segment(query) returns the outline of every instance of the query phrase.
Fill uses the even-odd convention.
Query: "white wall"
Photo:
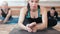
[[[3,1],[7,1],[9,6],[26,6],[27,4],[28,3],[24,0],[0,0],[0,6]],[[60,6],[60,0],[40,0],[40,5],[47,6]]]

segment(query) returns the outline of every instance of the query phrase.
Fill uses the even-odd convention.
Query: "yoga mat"
[[[50,28],[43,30],[40,31],[40,30],[36,32],[28,32],[24,30],[20,30],[19,28],[15,28],[8,34],[60,34],[60,31],[58,31],[52,28]]]

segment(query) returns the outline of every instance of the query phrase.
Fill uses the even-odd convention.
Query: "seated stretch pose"
[[[48,20],[48,26],[51,27],[55,26],[57,24],[58,14],[55,8],[56,7],[52,7],[50,10],[50,11],[47,12]]]
[[[2,18],[0,20],[1,25],[2,24],[8,22],[9,19],[10,21],[11,15],[11,10],[12,9],[8,8],[8,4],[5,0],[2,4],[2,9],[1,7],[0,12],[2,16]]]
[[[28,0],[28,4],[27,7],[25,7],[21,9],[19,19],[18,24],[21,30],[25,30],[29,32],[36,32],[38,30],[42,30],[46,28],[47,28],[47,13],[45,8],[39,5],[37,4],[39,4],[39,0]],[[43,11],[43,15],[42,13]]]

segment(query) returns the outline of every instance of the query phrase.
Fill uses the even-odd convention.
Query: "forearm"
[[[41,24],[37,24],[36,26],[38,30],[42,30],[48,27],[47,26],[47,25],[40,23]]]
[[[22,30],[26,30],[26,25],[25,27],[22,23],[18,23],[18,25],[21,31]]]
[[[22,23],[18,23],[19,26],[21,30],[26,30],[26,26],[23,25]],[[29,27],[32,27],[36,25],[35,21],[34,23],[33,21],[31,24],[30,22]],[[25,24],[27,25],[29,25],[27,24]]]
[[[7,15],[3,22],[6,23],[8,20],[10,16],[11,15]]]

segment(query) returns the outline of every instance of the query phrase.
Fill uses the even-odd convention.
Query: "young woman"
[[[25,30],[29,32],[36,32],[38,30],[42,30],[46,28],[47,28],[47,13],[44,7],[40,6],[39,4],[39,0],[28,0],[28,4],[27,7],[25,7],[21,9],[19,19],[18,24],[21,30]],[[42,12],[44,13],[41,13]]]
[[[2,18],[0,20],[1,25],[2,24],[8,22],[9,19],[10,21],[11,15],[11,10],[12,9],[8,8],[8,4],[5,0],[2,4],[2,7],[0,11],[2,12],[0,12],[2,16]]]
[[[48,26],[51,27],[55,26],[57,24],[58,14],[55,8],[56,7],[51,7],[50,11],[47,12],[48,20]]]

